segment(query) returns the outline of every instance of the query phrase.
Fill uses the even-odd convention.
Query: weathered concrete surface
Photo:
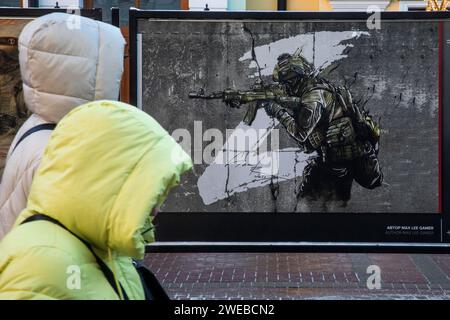
[[[355,99],[369,99],[366,107],[381,124],[383,130],[379,157],[385,177],[385,185],[375,190],[366,190],[354,183],[351,199],[345,208],[332,203],[301,206],[301,211],[394,212],[437,212],[438,204],[438,32],[436,22],[383,22],[381,30],[368,30],[365,23],[352,22],[328,23],[288,22],[249,22],[244,25],[253,32],[256,47],[273,44],[283,39],[287,49],[291,50],[296,36],[310,37],[310,44],[303,38],[299,45],[312,60],[323,60],[340,47],[342,51],[339,58],[333,58],[339,66],[328,78],[337,84],[350,86]],[[233,129],[240,123],[245,113],[245,108],[229,110],[221,101],[199,101],[187,99],[188,92],[204,87],[207,92],[233,88],[248,88],[255,80],[248,77],[256,74],[250,60],[242,59],[251,49],[251,36],[244,31],[242,22],[160,22],[141,22],[138,29],[143,32],[143,109],[157,119],[170,132],[183,127],[193,133],[194,121],[202,121],[203,132],[210,128],[216,128],[223,132],[227,129]],[[230,196],[206,206],[199,194],[197,183],[209,164],[196,164],[195,173],[184,177],[181,186],[172,193],[162,210],[169,211],[291,211],[296,207],[295,186],[300,178],[285,180],[274,178],[279,195],[274,199],[269,185],[234,193],[227,190]],[[295,142],[280,128],[280,149],[296,148]],[[335,44],[334,36],[355,32],[354,36]],[[210,181],[211,188],[221,183],[223,177],[218,176]],[[227,182],[235,178],[228,165]],[[268,68],[263,74],[270,74],[270,67],[261,65]],[[203,142],[203,149],[210,142]],[[269,82],[269,76],[263,76]],[[261,56],[257,59],[267,60]]]

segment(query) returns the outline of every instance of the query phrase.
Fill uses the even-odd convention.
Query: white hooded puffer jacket
[[[13,141],[9,151],[0,189],[0,241],[11,228],[20,212],[26,207],[27,198],[34,173],[38,166],[51,132],[47,130],[35,132],[26,138],[13,150],[22,135],[30,129],[42,123],[56,123],[73,108],[90,101],[99,100],[117,100],[123,68],[123,58],[125,42],[119,29],[108,24],[82,17],[61,13],[53,13],[36,19],[26,25],[19,37],[19,57],[25,102],[29,110],[33,113],[20,129]]]

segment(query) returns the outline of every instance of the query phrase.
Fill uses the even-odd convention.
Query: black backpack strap
[[[151,300],[159,302],[165,302],[170,301],[170,298],[156,277],[151,270],[146,267],[142,261],[134,260],[133,259],[133,263],[141,279],[141,282],[143,287],[146,300]]]
[[[37,214],[31,216],[24,220],[21,224],[22,224],[34,221],[47,221],[57,225],[66,230],[83,243],[91,252],[104,275],[107,280],[114,290],[120,298],[119,290],[116,284],[115,278],[113,273],[103,260],[95,253],[90,244],[78,236],[68,229],[61,223],[55,219],[43,214]],[[129,300],[128,296],[119,281],[120,286],[124,299],[125,300]]]
[[[24,133],[20,138],[14,147],[13,151],[10,153],[12,153],[23,140],[32,134],[39,131],[46,130],[54,130],[56,126],[56,124],[50,123],[44,123],[31,128]]]

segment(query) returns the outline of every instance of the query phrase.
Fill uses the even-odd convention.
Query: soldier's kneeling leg
[[[307,198],[312,200],[316,200],[319,198],[323,200],[337,200],[348,201],[350,198],[351,185],[353,179],[346,168],[335,168],[331,167],[317,159],[313,159],[304,169],[302,180],[298,192],[298,197],[303,198]]]
[[[319,161],[316,159],[311,160],[306,166],[303,171],[301,182],[298,188],[297,193],[298,197],[303,198],[308,198],[315,199],[318,195],[319,187],[322,174],[320,167]]]
[[[376,153],[374,149],[370,143],[367,143],[366,147],[366,151],[364,155],[354,161],[354,179],[363,187],[369,189],[373,189],[377,187],[381,186],[383,180],[383,176]]]

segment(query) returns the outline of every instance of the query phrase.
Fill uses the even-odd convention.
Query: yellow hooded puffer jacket
[[[27,217],[39,213],[47,215],[59,221],[72,232],[92,245],[95,251],[110,268],[130,299],[144,299],[144,293],[139,277],[132,264],[131,258],[143,259],[146,243],[154,240],[150,212],[163,202],[170,188],[179,183],[180,175],[192,167],[191,159],[164,129],[150,116],[130,105],[111,101],[96,101],[76,108],[63,118],[52,134],[41,163],[32,184],[27,207],[20,215],[13,229],[0,243],[0,299],[119,299],[121,295],[117,295],[104,276],[90,251],[80,240],[59,226],[47,221],[35,221],[21,224]]]

